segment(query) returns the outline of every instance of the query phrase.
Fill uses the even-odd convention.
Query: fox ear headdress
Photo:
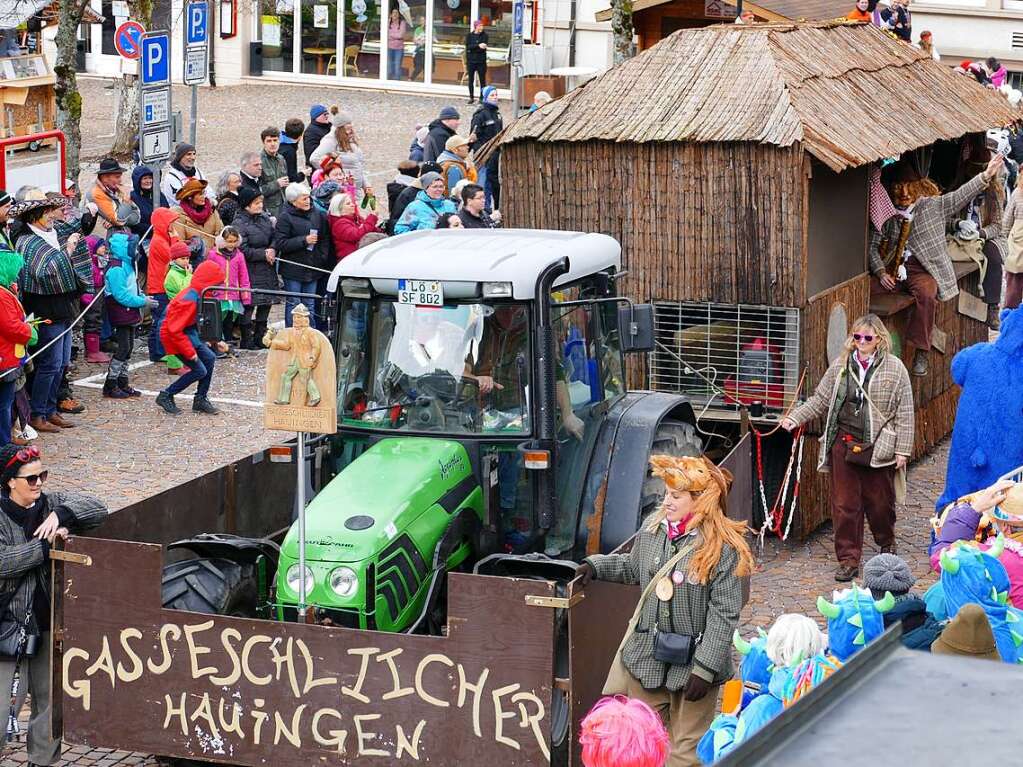
[[[753,556],[745,537],[748,530],[746,523],[728,519],[726,515],[728,490],[733,478],[731,473],[718,467],[706,457],[678,457],[667,455],[654,455],[649,458],[653,475],[663,479],[668,491],[687,491],[694,497],[693,514],[687,525],[687,531],[698,529],[704,541],[690,561],[689,573],[695,582],[707,583],[718,565],[724,543],[729,544],[739,554],[735,572],[737,576],[748,576],[753,570]],[[655,531],[667,515],[663,505],[651,515],[646,529]]]

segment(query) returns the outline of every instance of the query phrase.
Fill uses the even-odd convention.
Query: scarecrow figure
[[[305,406],[316,407],[321,399],[321,395],[313,377],[313,373],[319,362],[321,351],[321,343],[317,332],[310,328],[310,313],[304,304],[298,304],[292,315],[293,326],[279,336],[275,327],[268,330],[263,343],[272,350],[291,351],[292,355],[290,362],[282,374],[278,394],[274,401],[275,405],[291,405],[293,381],[298,378],[300,389],[304,390],[306,395]]]

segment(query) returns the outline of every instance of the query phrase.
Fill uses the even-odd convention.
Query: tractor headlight
[[[289,589],[296,594],[300,594],[300,565],[296,563],[289,568],[286,574],[286,582]],[[313,571],[307,565],[304,569],[305,593],[307,597],[312,590],[314,583]]]
[[[330,573],[329,580],[329,584],[331,588],[338,596],[345,597],[350,597],[355,593],[358,587],[358,578],[356,573],[348,567],[340,567],[335,569]]]

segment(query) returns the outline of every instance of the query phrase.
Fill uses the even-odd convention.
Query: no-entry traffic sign
[[[145,32],[144,27],[137,21],[126,21],[117,28],[114,37],[115,48],[122,57],[131,60],[138,60],[141,56],[141,39]]]

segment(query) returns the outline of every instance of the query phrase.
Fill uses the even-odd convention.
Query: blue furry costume
[[[952,380],[962,388],[958,404],[947,468],[945,489],[935,505],[939,513],[949,504],[968,494],[989,486],[1001,476],[1023,464],[1023,308],[1002,311],[1000,336],[996,341],[976,344],[963,349],[954,357],[951,367]]]
[[[854,585],[850,588],[834,592],[834,602],[829,602],[822,596],[818,598],[817,605],[818,611],[828,619],[828,636],[831,654],[843,662],[879,636],[884,632],[884,624],[882,614],[891,610],[895,604],[894,596],[888,591],[882,600],[873,600],[871,592]]]

